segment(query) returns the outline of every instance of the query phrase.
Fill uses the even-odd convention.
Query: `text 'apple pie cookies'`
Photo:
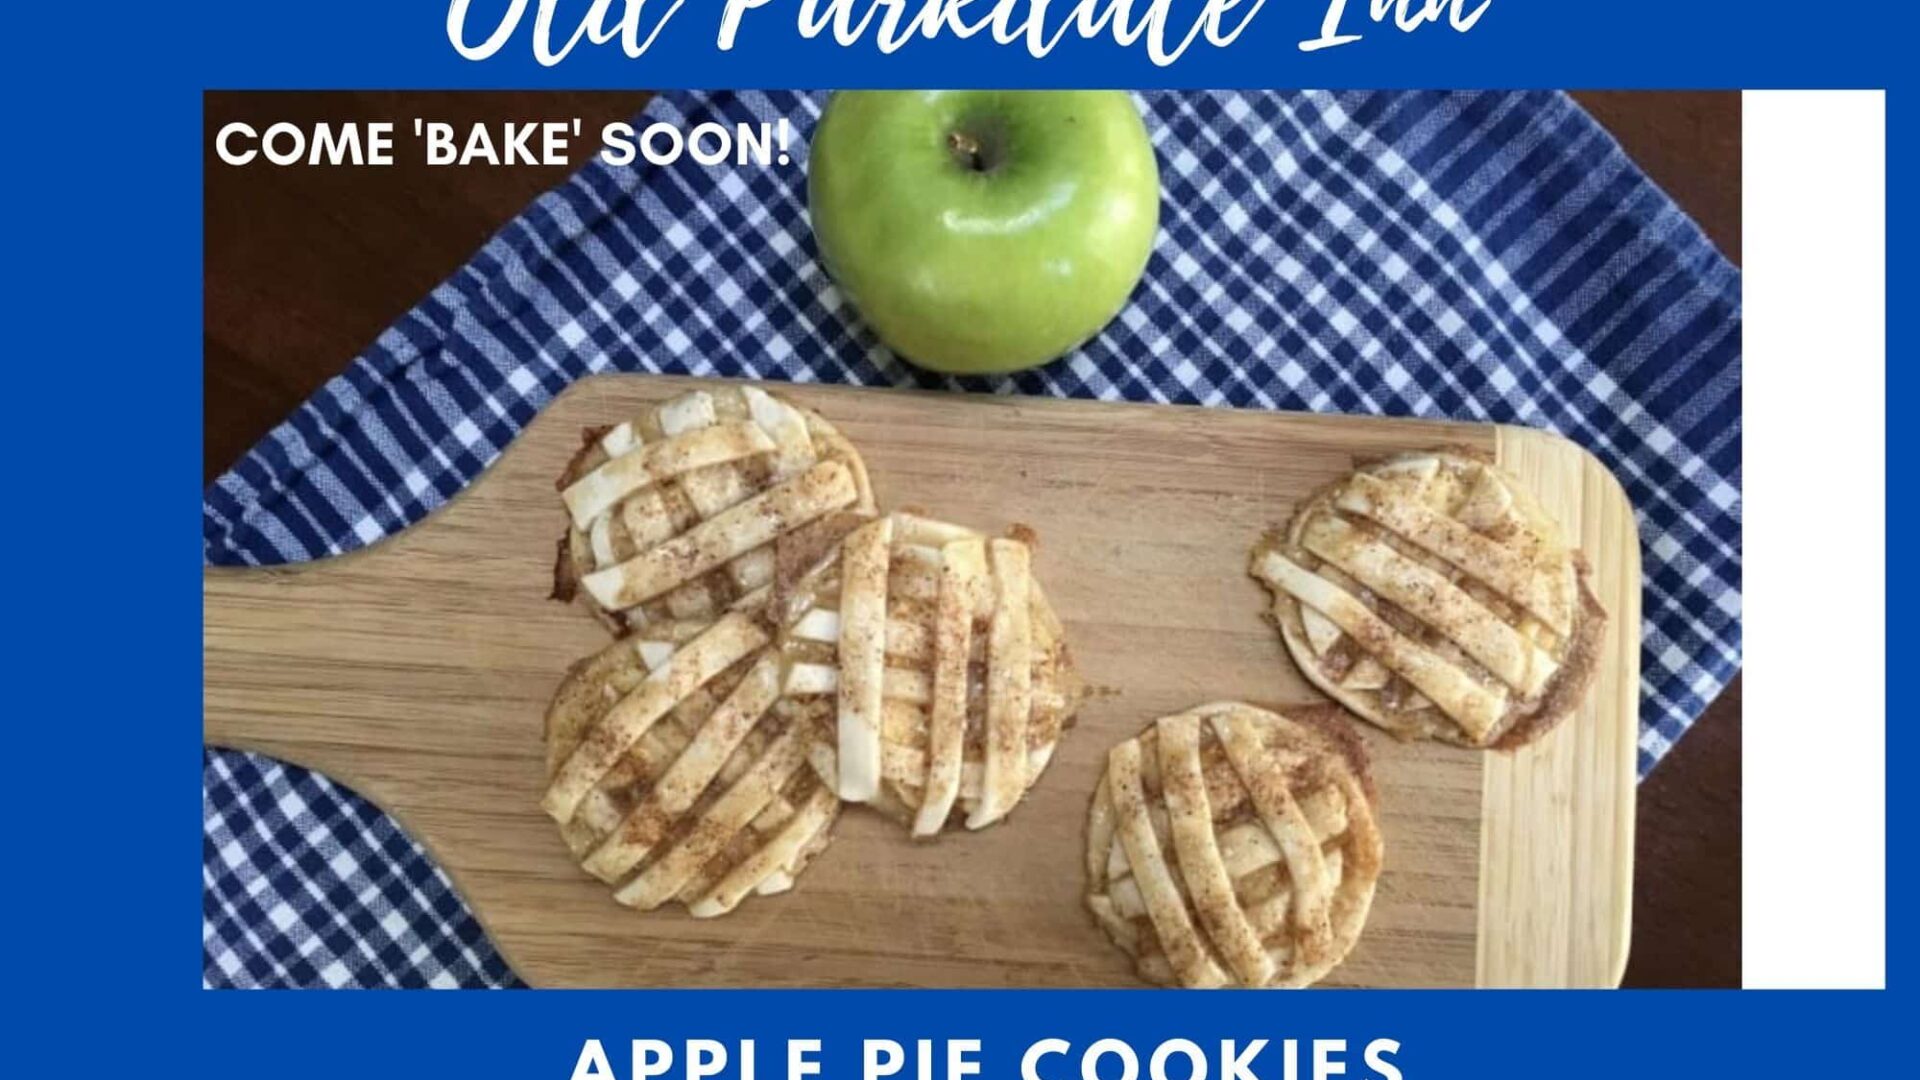
[[[1535,739],[1578,708],[1593,680],[1605,614],[1588,586],[1586,564],[1519,481],[1491,464],[1461,452],[1407,453],[1364,464],[1299,507],[1285,532],[1264,537],[1253,550],[1251,573],[1273,593],[1272,615],[1290,653],[1309,680],[1360,716],[1401,737],[1435,739],[1472,747],[1513,748]]]
[[[955,813],[973,830],[1002,819],[1037,779],[1084,694],[1058,619],[1033,576],[1030,534],[992,537],[904,512],[866,522],[847,536],[838,561],[825,565],[796,587],[784,650],[790,666],[789,695],[814,695],[832,704],[834,735],[816,765],[846,801],[867,803],[908,822],[915,836],[936,835]]]
[[[1087,904],[1112,941],[1134,958],[1137,973],[1148,982],[1192,988],[1282,988],[1310,986],[1338,965],[1357,941],[1371,905],[1384,853],[1364,751],[1335,706],[1317,705],[1277,713],[1224,701],[1159,719],[1141,734],[1113,747],[1092,801],[1088,827]]]
[[[782,892],[827,843],[840,801],[809,765],[809,744],[827,721],[813,714],[831,706],[783,696],[784,663],[763,623],[731,611],[709,625],[656,621],[572,667],[557,691],[546,718],[548,785],[542,804],[587,872],[615,887],[617,901],[646,911],[677,899],[695,916],[724,915],[748,895]]]
[[[561,544],[555,571],[555,597],[568,601],[583,592],[593,610],[619,634],[659,620],[712,619],[725,609],[748,605],[773,582],[778,546],[820,519],[835,512],[873,513],[874,501],[864,464],[854,447],[825,418],[753,386],[691,391],[605,431],[593,431],[558,483],[571,525]]]

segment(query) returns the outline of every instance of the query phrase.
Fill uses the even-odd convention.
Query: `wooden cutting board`
[[[1387,863],[1364,937],[1331,982],[1367,986],[1616,986],[1626,962],[1633,848],[1641,561],[1633,517],[1620,486],[1598,462],[1559,437],[1521,429],[1412,421],[809,386],[777,388],[827,416],[861,447],[883,506],[920,508],[991,532],[1021,521],[1040,533],[1037,571],[1064,620],[1077,658],[1095,691],[1040,781],[1006,823],[977,834],[954,830],[924,844],[858,807],[843,813],[832,844],[785,897],[753,898],[722,920],[626,910],[570,862],[554,826],[540,811],[542,711],[568,663],[604,645],[604,630],[582,610],[547,600],[555,541],[566,520],[552,483],[588,426],[626,418],[699,380],[607,375],[582,381],[549,406],[476,484],[423,523],[358,553],[286,569],[205,572],[205,741],[257,751],[324,771],[388,809],[433,852],[518,973],[539,986],[1134,986],[1136,979],[1081,906],[1083,819],[1106,750],[1157,716],[1223,697],[1275,704],[1315,698],[1262,616],[1269,597],[1246,573],[1249,545],[1309,491],[1346,471],[1353,456],[1455,443],[1489,451],[1527,482],[1580,540],[1611,618],[1597,691],[1575,721],[1512,756],[1400,743],[1362,724],[1381,792]]]

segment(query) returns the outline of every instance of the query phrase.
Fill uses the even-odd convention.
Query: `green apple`
[[[1007,372],[1047,362],[1088,340],[1116,315],[1143,272],[1158,227],[1159,183],[1155,157],[1140,115],[1127,94],[1117,91],[841,91],[831,98],[810,144],[809,199],[813,230],[827,270],[878,336],[897,353],[927,368],[954,374]]]

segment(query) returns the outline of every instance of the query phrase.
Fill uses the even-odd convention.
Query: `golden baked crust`
[[[1087,905],[1111,940],[1135,959],[1138,975],[1148,982],[1189,987],[1287,988],[1311,985],[1337,966],[1358,939],[1369,911],[1384,852],[1364,750],[1334,705],[1291,707],[1278,714],[1238,702],[1219,702],[1157,720],[1141,734],[1114,747],[1091,803],[1087,835]]]
[[[1271,614],[1292,657],[1309,680],[1358,715],[1403,738],[1429,738],[1472,747],[1513,748],[1538,737],[1578,708],[1592,684],[1605,615],[1589,586],[1587,565],[1520,482],[1482,458],[1465,451],[1441,450],[1368,461],[1300,506],[1286,530],[1263,538],[1253,550],[1250,572],[1274,594]]]
[[[838,558],[819,567],[780,601],[788,694],[830,702],[833,718],[831,737],[824,740],[815,766],[847,801],[868,803],[908,823],[916,836],[933,836],[952,816],[963,815],[968,828],[981,828],[1005,817],[1043,770],[1084,694],[1058,619],[1033,576],[1031,534],[1022,529],[997,538],[911,514],[898,513],[864,522],[847,535]]]
[[[759,603],[772,580],[781,549],[826,515],[843,512],[871,514],[875,504],[864,464],[854,447],[824,417],[756,387],[743,385],[693,391],[662,403],[626,423],[587,431],[581,448],[557,482],[571,522],[556,555],[553,597],[567,602],[580,597],[618,636],[657,621],[700,620]]]
[[[573,666],[557,690],[544,724],[549,782],[542,804],[587,872],[615,887],[615,899],[646,911],[675,899],[696,916],[725,915],[747,895],[783,892],[827,842],[840,802],[808,765],[809,744],[822,724],[819,705],[782,696],[783,664],[766,627],[747,615],[729,611],[710,625],[656,622]]]

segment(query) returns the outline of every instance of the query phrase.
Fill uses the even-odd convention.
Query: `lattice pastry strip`
[[[546,723],[549,785],[543,804],[587,872],[616,887],[616,900],[645,910],[678,899],[696,916],[724,915],[749,894],[782,892],[827,841],[840,801],[809,765],[809,745],[826,724],[826,704],[787,700],[782,693],[785,665],[763,625],[740,613],[727,613],[709,626],[658,621],[573,667],[555,695]]]
[[[1366,921],[1383,855],[1364,752],[1332,706],[1313,706],[1278,714],[1237,703],[1214,703],[1158,720],[1141,735],[1114,746],[1093,799],[1088,826],[1088,906],[1112,940],[1135,959],[1137,972],[1149,982],[1190,987],[1300,987],[1320,980],[1348,954]]]
[[[765,596],[777,572],[779,547],[810,525],[835,512],[873,513],[873,499],[863,462],[850,443],[823,418],[754,386],[692,391],[608,430],[593,431],[558,483],[571,522],[555,567],[555,597],[569,601],[579,594],[619,634],[661,620],[710,620],[724,610],[749,608]]]
[[[1513,477],[1467,452],[1438,451],[1400,455],[1365,464],[1299,507],[1285,532],[1264,537],[1253,550],[1251,573],[1273,592],[1272,614],[1290,653],[1311,681],[1357,714],[1403,737],[1432,738],[1476,747],[1520,745],[1537,737],[1576,709],[1591,685],[1605,614],[1589,589],[1585,561],[1564,541],[1561,529]]]
[[[895,514],[868,522],[848,535],[839,561],[825,565],[798,586],[791,600],[794,619],[782,643],[789,664],[788,695],[829,700],[835,709],[834,736],[821,747],[815,765],[845,800],[869,803],[909,822],[915,835],[934,835],[958,809],[975,830],[1004,818],[1039,776],[1083,695],[1056,616],[1032,575],[1030,538],[1024,534],[995,538],[909,514]]]

